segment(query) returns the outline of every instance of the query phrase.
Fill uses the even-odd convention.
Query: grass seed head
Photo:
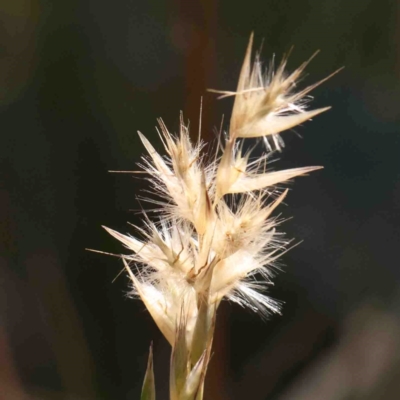
[[[202,154],[203,142],[191,142],[188,128],[181,119],[180,129],[177,135],[171,134],[163,122],[159,119],[159,131],[167,156],[160,155],[142,133],[138,134],[149,156],[143,159],[143,167],[155,192],[161,199],[154,202],[161,206],[158,221],[152,222],[146,217],[145,228],[137,228],[143,238],[128,236],[107,228],[108,232],[122,242],[131,253],[122,257],[133,286],[133,293],[141,298],[164,335],[173,346],[182,330],[182,312],[184,317],[185,342],[189,349],[193,348],[193,337],[203,330],[204,314],[209,328],[216,308],[224,297],[264,315],[270,312],[279,312],[279,304],[264,293],[273,276],[274,264],[288,243],[276,229],[279,221],[270,215],[286,196],[287,191],[277,190],[277,186],[298,176],[306,174],[321,167],[298,168],[280,171],[269,171],[269,154],[252,159],[252,151],[243,152],[243,140],[254,137],[271,139],[279,150],[282,143],[278,134],[310,119],[329,108],[307,111],[307,95],[316,85],[296,92],[296,86],[308,62],[303,64],[291,74],[285,74],[286,57],[275,71],[272,64],[264,75],[258,55],[252,65],[251,59],[252,37],[251,37],[235,92],[222,91],[222,96],[235,96],[233,111],[223,150],[213,159],[209,160]]]

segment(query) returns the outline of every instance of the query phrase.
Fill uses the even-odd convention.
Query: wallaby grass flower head
[[[125,267],[132,281],[133,293],[142,300],[163,334],[173,347],[171,366],[171,398],[201,398],[203,381],[209,358],[216,311],[221,301],[225,298],[265,315],[269,312],[279,312],[279,303],[266,295],[266,289],[272,282],[274,263],[286,248],[287,242],[276,229],[280,221],[271,214],[288,194],[277,187],[297,176],[303,175],[322,167],[303,167],[280,171],[270,171],[270,154],[274,148],[280,150],[283,143],[278,134],[294,127],[329,109],[329,107],[307,111],[308,93],[321,82],[296,92],[296,85],[308,62],[303,64],[291,74],[285,74],[286,57],[275,71],[272,64],[264,74],[258,55],[252,66],[251,59],[252,37],[251,37],[235,92],[219,91],[223,96],[235,96],[229,130],[221,137],[217,153],[211,158],[203,154],[204,143],[199,139],[194,142],[190,139],[189,130],[182,118],[178,135],[172,134],[160,119],[158,132],[167,155],[160,155],[142,133],[138,134],[148,154],[141,165],[158,198],[159,216],[154,222],[145,215],[144,227],[136,227],[141,239],[104,228],[128,248],[131,254],[122,256]],[[263,138],[266,144],[266,154],[252,159],[254,148],[244,152],[243,142],[249,138]],[[190,397],[190,393],[197,393],[195,397]]]

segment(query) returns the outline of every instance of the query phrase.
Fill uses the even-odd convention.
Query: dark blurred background
[[[399,399],[400,387],[400,252],[400,2],[371,0],[264,0],[230,1],[138,0],[100,1],[0,0],[0,8],[0,364],[0,400],[39,399],[138,399],[145,369],[150,341],[154,340],[156,381],[159,399],[168,399],[169,348],[140,302],[127,299],[128,281],[123,275],[113,282],[122,265],[116,257],[87,252],[86,247],[116,254],[124,249],[101,229],[101,225],[132,232],[126,221],[139,224],[137,195],[146,184],[128,174],[113,174],[109,170],[134,170],[144,150],[135,131],[141,130],[161,149],[154,127],[156,118],[162,116],[172,131],[177,130],[180,109],[191,122],[192,131],[197,133],[200,97],[204,96],[203,135],[210,140],[224,113],[227,126],[232,100],[218,100],[206,88],[234,90],[250,32],[254,30],[258,47],[264,38],[263,59],[279,58],[294,44],[288,68],[292,70],[319,48],[321,52],[308,68],[303,85],[312,84],[342,66],[346,69],[315,91],[314,107],[333,105],[333,109],[292,132],[283,133],[286,146],[275,168],[324,164],[325,169],[296,181],[282,210],[284,218],[294,216],[281,227],[290,238],[303,242],[283,257],[284,272],[279,275],[270,295],[284,301],[283,316],[274,316],[264,323],[258,316],[227,303],[220,308],[213,358],[206,388],[206,399],[314,399]]]

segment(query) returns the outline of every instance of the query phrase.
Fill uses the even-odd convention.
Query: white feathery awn
[[[124,244],[131,254],[121,256],[132,283],[133,293],[141,299],[159,328],[172,347],[170,379],[170,395],[172,400],[190,399],[202,400],[204,380],[210,356],[216,311],[221,301],[225,298],[265,315],[269,312],[279,312],[279,303],[265,293],[273,277],[274,263],[285,249],[288,242],[275,230],[279,220],[271,216],[276,207],[284,200],[288,190],[280,191],[275,187],[298,176],[307,174],[322,167],[304,167],[272,172],[268,171],[270,155],[274,149],[280,150],[283,143],[278,134],[299,125],[329,109],[328,107],[307,111],[309,92],[323,81],[296,92],[296,85],[308,62],[304,63],[290,75],[285,73],[287,56],[275,71],[272,63],[265,74],[257,54],[255,62],[251,63],[252,36],[251,36],[240,75],[236,92],[215,91],[223,96],[235,96],[229,129],[221,140],[223,149],[211,160],[201,153],[204,145],[200,138],[194,144],[190,138],[188,128],[181,119],[179,135],[172,135],[159,119],[159,133],[165,148],[166,156],[160,155],[142,133],[138,134],[148,153],[142,165],[154,190],[163,200],[156,200],[161,206],[158,220],[153,222],[146,216],[143,228],[136,228],[142,239],[122,234],[108,228],[104,228]],[[243,153],[243,142],[248,138],[263,138],[268,152],[257,159],[252,159],[252,149]],[[142,399],[155,399],[155,394],[151,355],[142,394]]]

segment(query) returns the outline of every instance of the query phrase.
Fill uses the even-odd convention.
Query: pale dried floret
[[[251,65],[253,35],[251,35],[244,62],[241,71],[237,88],[234,92],[230,91],[210,90],[217,93],[221,93],[221,97],[235,96],[235,100],[230,125],[230,138],[239,138],[264,137],[267,146],[272,149],[267,137],[271,138],[274,145],[279,151],[283,143],[277,135],[284,130],[290,129],[304,122],[329,109],[329,107],[306,111],[306,107],[309,100],[307,96],[313,89],[332,76],[333,74],[322,80],[300,91],[296,90],[297,83],[301,78],[304,70],[316,53],[293,72],[289,74],[285,72],[288,56],[284,57],[279,67],[275,70],[273,61],[265,73],[257,53],[255,62]]]

